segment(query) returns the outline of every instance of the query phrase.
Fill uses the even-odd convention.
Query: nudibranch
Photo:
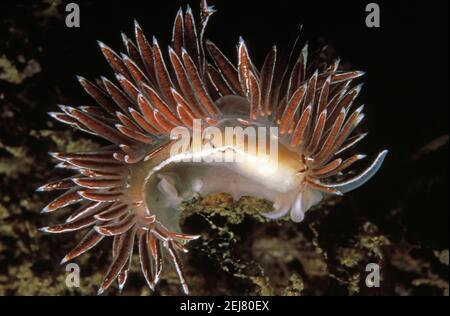
[[[110,142],[97,151],[50,154],[59,161],[57,167],[76,171],[76,175],[41,186],[40,191],[65,190],[62,194],[45,207],[42,212],[49,213],[75,204],[79,205],[64,223],[40,229],[48,233],[60,233],[88,229],[80,243],[63,258],[62,263],[69,261],[94,247],[106,237],[113,236],[113,260],[99,289],[101,295],[116,279],[121,290],[126,282],[136,241],[143,275],[152,290],[158,282],[166,257],[174,266],[184,292],[189,293],[179,254],[187,251],[187,243],[199,237],[181,232],[179,204],[197,194],[204,195],[214,192],[229,192],[235,199],[246,194],[273,202],[273,209],[262,215],[274,220],[289,215],[292,221],[301,223],[308,209],[320,202],[325,195],[341,195],[362,185],[378,171],[387,153],[383,150],[366,169],[355,176],[347,171],[352,164],[362,159],[365,155],[344,155],[366,135],[355,130],[363,119],[363,106],[353,107],[362,85],[352,85],[353,80],[362,76],[362,71],[342,71],[337,60],[327,62],[308,57],[308,46],[301,49],[297,60],[283,62],[274,46],[267,55],[260,69],[253,64],[244,40],[240,39],[237,48],[237,65],[233,64],[214,43],[204,39],[205,28],[215,9],[202,0],[198,25],[190,8],[179,10],[174,23],[171,42],[167,52],[163,52],[156,38],[149,43],[139,24],[135,21],[135,42],[123,35],[125,53],[118,54],[99,41],[100,49],[114,72],[116,83],[102,76],[96,83],[79,76],[78,81],[98,105],[75,107],[60,105],[60,112],[50,112],[52,118]],[[266,142],[258,142],[257,151],[250,151],[248,146],[240,147],[236,139],[223,143],[220,137],[213,139],[200,132],[200,147],[194,144],[198,124],[221,131],[229,127],[265,127],[276,132],[256,136],[276,143],[276,157],[264,153]],[[187,151],[173,154],[173,147],[181,138],[173,131],[180,127],[188,131]],[[236,158],[253,158],[221,162],[210,158],[230,152]]]

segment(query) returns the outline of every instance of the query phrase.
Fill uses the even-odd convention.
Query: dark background
[[[322,237],[330,228],[330,234],[323,242],[336,238],[344,240],[356,229],[347,220],[355,216],[369,220],[394,241],[416,246],[424,251],[449,249],[448,157],[449,83],[448,1],[376,1],[381,7],[381,28],[367,28],[365,24],[367,1],[255,1],[219,0],[209,2],[219,10],[210,20],[206,35],[220,47],[232,61],[236,60],[235,47],[239,36],[243,35],[256,64],[260,66],[266,53],[273,44],[286,50],[290,48],[297,34],[299,24],[303,24],[302,42],[308,41],[313,49],[325,42],[335,49],[342,60],[353,68],[366,71],[365,84],[358,102],[366,104],[366,127],[371,132],[359,149],[371,157],[386,147],[390,152],[379,174],[364,187],[355,192],[336,207],[336,213],[328,216],[322,223]],[[13,203],[25,198],[39,185],[40,178],[54,175],[45,153],[54,149],[54,145],[45,140],[29,138],[29,131],[48,127],[48,111],[56,110],[57,103],[80,105],[90,102],[76,82],[76,73],[92,79],[102,74],[113,78],[98,48],[96,40],[100,40],[119,51],[122,47],[120,31],[133,35],[133,20],[137,19],[148,37],[156,35],[163,47],[169,43],[173,20],[180,5],[190,4],[195,14],[199,11],[197,1],[77,1],[81,9],[81,28],[66,28],[64,21],[64,2],[52,8],[51,2],[5,1],[0,2],[0,54],[14,60],[19,53],[27,59],[36,59],[42,67],[40,72],[18,84],[0,80],[1,106],[10,109],[15,114],[13,118],[3,118],[0,127],[0,141],[9,146],[25,146],[42,165],[37,165],[26,175],[3,180],[1,193],[12,198]],[[58,124],[54,128],[61,131],[68,129]],[[19,224],[20,215],[14,221]]]

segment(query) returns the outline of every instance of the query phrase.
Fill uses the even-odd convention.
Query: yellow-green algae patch
[[[19,63],[24,63],[23,69],[21,70],[18,69],[15,64],[4,55],[0,56],[0,80],[2,80],[14,84],[21,84],[24,80],[33,76],[41,71],[41,66],[36,60],[32,59],[25,61],[22,56],[18,56]]]

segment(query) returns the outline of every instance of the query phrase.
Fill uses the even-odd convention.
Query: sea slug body
[[[111,144],[93,152],[51,153],[60,162],[57,167],[77,171],[76,175],[41,186],[38,191],[65,190],[62,194],[46,206],[42,212],[48,213],[76,204],[80,205],[63,224],[40,229],[48,233],[59,233],[89,229],[82,241],[63,258],[63,263],[71,260],[94,247],[106,237],[113,237],[113,260],[98,291],[101,295],[116,279],[120,289],[125,285],[130,267],[133,250],[137,244],[142,272],[150,288],[154,289],[159,280],[166,255],[173,264],[184,292],[189,293],[179,254],[188,251],[186,243],[200,236],[184,234],[179,227],[179,204],[197,194],[204,195],[215,192],[229,192],[236,200],[244,194],[273,201],[274,210],[262,214],[271,220],[287,216],[294,222],[301,222],[309,209],[320,202],[325,195],[342,195],[364,184],[378,171],[387,153],[383,150],[366,169],[358,175],[349,176],[347,169],[365,155],[344,155],[366,135],[355,129],[364,118],[363,106],[353,106],[362,85],[352,85],[353,80],[362,76],[364,72],[339,70],[339,60],[318,63],[309,57],[307,44],[300,52],[298,58],[291,63],[279,57],[275,46],[270,50],[260,70],[253,64],[244,41],[240,39],[237,49],[238,61],[236,67],[210,40],[204,40],[205,27],[215,10],[202,0],[198,25],[190,8],[184,11],[180,9],[175,19],[171,44],[166,55],[155,38],[149,43],[139,24],[135,21],[135,42],[123,35],[126,54],[118,54],[103,43],[99,43],[102,52],[115,74],[116,83],[104,77],[95,84],[82,77],[78,78],[82,86],[99,105],[74,107],[59,105],[61,111],[49,113],[57,120],[106,140]],[[220,137],[209,138],[200,133],[200,141],[194,139],[200,125],[223,133],[229,127],[245,129],[251,127],[274,131],[258,137],[267,142],[258,142],[255,151],[237,145],[236,139],[226,140]],[[187,131],[188,139],[184,151],[173,153],[180,140],[174,131],[180,127]],[[265,153],[266,145],[275,143],[276,158]],[[230,162],[221,162],[214,159],[230,153],[234,159]]]

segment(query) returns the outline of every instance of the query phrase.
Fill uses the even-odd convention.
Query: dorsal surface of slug
[[[358,175],[349,175],[347,168],[365,156],[345,154],[366,135],[355,132],[364,116],[362,107],[353,104],[362,86],[351,83],[364,74],[359,71],[341,71],[338,61],[317,63],[309,58],[306,44],[291,65],[278,57],[276,47],[271,49],[260,69],[253,64],[244,41],[240,40],[237,47],[238,63],[234,66],[212,41],[204,40],[204,31],[210,16],[216,11],[203,0],[197,24],[189,6],[184,12],[180,9],[175,19],[171,44],[168,51],[163,51],[155,38],[149,42],[139,25],[135,22],[135,42],[123,35],[126,53],[119,55],[103,43],[99,43],[102,52],[115,74],[116,82],[103,77],[96,84],[79,76],[80,84],[99,105],[74,107],[59,105],[61,111],[49,113],[57,120],[105,139],[112,144],[94,152],[51,153],[59,162],[58,167],[76,171],[76,175],[41,186],[40,191],[65,190],[43,209],[44,214],[75,204],[80,205],[63,224],[41,228],[46,233],[61,233],[85,229],[89,230],[79,244],[66,255],[62,262],[66,262],[91,249],[108,236],[113,238],[113,260],[99,289],[99,295],[116,280],[122,289],[127,279],[134,247],[138,249],[142,272],[150,288],[154,288],[160,277],[166,256],[173,264],[184,292],[189,293],[179,254],[187,251],[187,243],[200,236],[184,234],[179,227],[179,204],[197,194],[204,195],[215,192],[227,192],[237,199],[245,194],[273,201],[274,210],[263,214],[266,218],[276,219],[289,215],[292,221],[301,223],[308,209],[320,202],[325,195],[341,195],[362,185],[378,171],[388,151],[383,151]],[[235,139],[209,138],[200,132],[200,146],[195,146],[198,125],[223,132],[228,128],[266,128],[267,134],[261,137],[267,142],[257,142],[256,151],[250,151],[249,146],[239,147]],[[173,154],[174,146],[178,146],[180,139],[170,135],[178,126],[188,131],[187,150]],[[218,162],[212,158],[229,153],[235,158],[230,162]],[[262,154],[269,144],[275,144],[276,157]]]

